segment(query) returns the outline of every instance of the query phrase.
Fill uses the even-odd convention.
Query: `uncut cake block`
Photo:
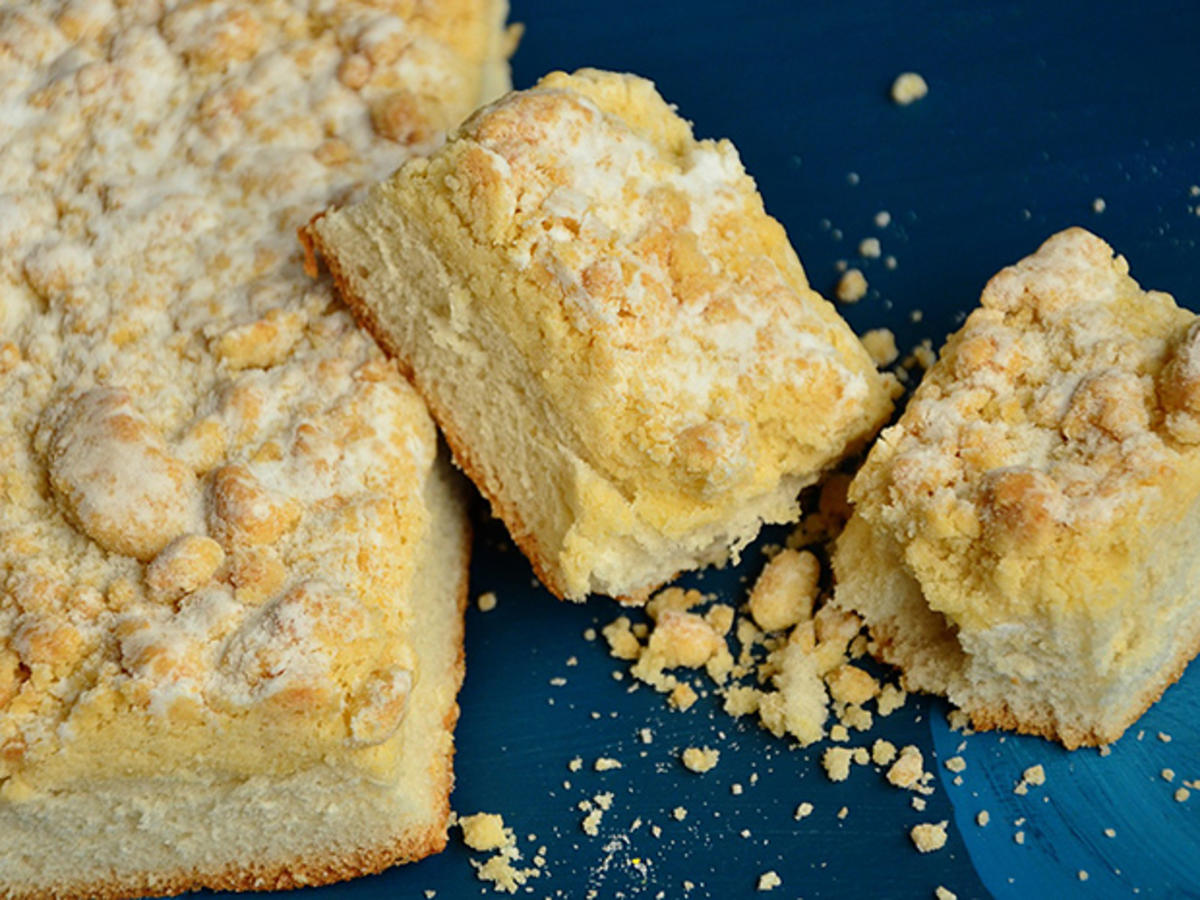
[[[809,284],[780,224],[765,214],[761,199],[729,141],[699,141],[648,81],[635,76],[586,70],[552,75],[477,112],[430,158],[411,161],[357,204],[329,211],[309,224],[305,237],[323,255],[345,300],[376,337],[412,374],[460,464],[489,500],[550,591],[577,600],[592,592],[636,600],[677,572],[724,560],[752,539],[764,522],[788,521],[798,516],[797,492],[872,436],[891,411],[891,379],[878,374],[856,336]]]
[[[1099,238],[1077,227],[1052,236],[1035,254],[997,274],[984,289],[980,305],[949,340],[897,423],[883,432],[849,489],[855,510],[836,547],[836,603],[865,617],[880,656],[903,669],[906,688],[944,694],[969,715],[974,729],[1003,728],[1044,735],[1071,747],[1112,742],[1179,676],[1200,643],[1200,324],[1167,294],[1142,290],[1128,274],[1128,263]]]
[[[211,2],[10,2],[0,18],[0,458],[0,897],[116,897],[321,884],[438,851],[446,839],[469,537],[461,481],[453,472],[422,400],[331,293],[304,276],[294,230],[317,210],[384,175],[507,86],[503,4],[476,0],[383,9],[377,3]]]

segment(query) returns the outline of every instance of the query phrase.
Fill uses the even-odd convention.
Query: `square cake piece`
[[[294,230],[314,212],[389,172],[505,85],[503,6],[482,0],[420,5],[402,16],[368,3],[272,2],[21,2],[0,15],[0,480],[0,897],[156,896],[195,888],[260,889],[329,882],[426,855],[445,845],[469,538],[461,491],[422,400],[331,293],[305,276]]]
[[[798,516],[797,492],[872,436],[891,412],[891,379],[878,373],[861,344],[830,304],[812,290],[781,226],[769,215],[729,141],[699,140],[644,78],[585,69],[572,75],[556,73],[477,112],[429,159],[412,160],[358,204],[329,211],[309,224],[305,237],[324,257],[344,298],[383,345],[410,371],[460,464],[480,488],[550,591],[578,600],[592,592],[636,600],[678,572],[725,560],[752,539],[764,522],[788,521]]]
[[[907,688],[943,694],[968,714],[975,729],[1007,728],[1057,739],[1068,747],[1113,742],[1180,674],[1200,646],[1200,352],[1200,323],[1167,294],[1142,291],[1104,240],[1075,227],[1051,237],[1035,254],[997,274],[984,289],[980,305],[948,342],[896,425],[884,430],[849,489],[855,511],[838,542],[834,561],[837,604],[864,615],[881,658],[901,667]]]

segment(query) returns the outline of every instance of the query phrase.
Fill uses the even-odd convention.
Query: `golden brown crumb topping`
[[[449,203],[478,242],[502,249],[520,278],[515,292],[481,292],[558,408],[572,411],[571,426],[583,454],[625,492],[647,502],[658,483],[701,504],[771,489],[781,472],[809,472],[827,464],[857,433],[885,416],[890,404],[887,382],[831,306],[812,290],[780,224],[766,215],[755,187],[729,141],[694,140],[690,128],[643,78],[585,70],[547,75],[534,89],[511,94],[469,119],[433,161],[406,167],[405,178],[431,181],[433,191],[449,190]],[[655,512],[665,530],[690,522],[673,503]]]
[[[981,579],[996,578],[1013,609],[1033,595],[1018,590],[1027,558],[1039,557],[1053,566],[1054,548],[1084,531],[1108,534],[1119,542],[1120,529],[1108,524],[1138,517],[1138,510],[1158,501],[1168,509],[1173,475],[1196,465],[1200,424],[1200,332],[1195,316],[1161,292],[1143,292],[1128,274],[1128,266],[1103,240],[1075,227],[1050,238],[1036,254],[1000,272],[987,284],[980,303],[923,381],[898,424],[884,432],[851,490],[858,509],[871,523],[886,528],[905,548],[905,559],[922,582],[931,605],[961,623],[972,617],[999,614],[970,601]],[[1113,559],[1128,551],[1117,545],[1092,550]],[[1071,603],[1072,592],[1065,582],[1055,595]]]
[[[411,577],[411,551],[427,526],[420,492],[436,450],[433,426],[415,394],[321,287],[302,275],[294,232],[313,211],[390,170],[476,103],[494,26],[477,0],[383,10],[370,3],[205,2],[112,4],[100,1],[10,5],[0,19],[0,352],[0,777],[51,775],[56,747],[104,728],[105,740],[123,740],[111,721],[123,715],[173,721],[178,740],[189,740],[185,724],[225,715],[232,727],[254,708],[284,728],[300,707],[321,721],[322,739],[348,745],[376,744],[396,730],[412,680],[402,603]],[[230,768],[255,767],[230,750]]]

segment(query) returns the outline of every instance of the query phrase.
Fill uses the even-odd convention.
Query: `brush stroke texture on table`
[[[652,78],[702,135],[732,138],[773,214],[784,222],[816,288],[832,294],[838,259],[855,260],[860,239],[875,235],[898,264],[858,260],[872,286],[866,299],[843,310],[856,329],[890,326],[904,349],[929,336],[936,346],[975,303],[986,278],[1068,224],[1091,227],[1129,258],[1135,278],[1195,309],[1200,301],[1200,198],[1189,190],[1200,178],[1200,3],[881,2],[813,6],[795,2],[661,4],[572,0],[513,0],[513,18],[528,27],[514,62],[514,83],[525,88],[547,70],[589,65],[637,72]],[[1200,791],[1181,804],[1172,799],[1181,779],[1200,779],[1200,673],[1196,665],[1105,758],[1092,749],[1069,754],[1039,739],[953,734],[946,729],[944,703],[920,699],[879,723],[869,737],[919,745],[938,772],[937,790],[920,814],[871,767],[858,767],[846,784],[829,784],[818,766],[820,746],[800,751],[720,712],[713,696],[683,714],[667,712],[661,697],[611,674],[625,667],[580,634],[618,614],[611,602],[561,605],[532,584],[529,568],[496,525],[481,515],[472,590],[497,592],[497,610],[467,613],[467,672],[458,737],[456,811],[502,811],[528,855],[545,845],[546,871],[529,885],[537,897],[730,897],[754,895],[758,875],[773,868],[783,879],[777,897],[931,897],[939,884],[964,897],[1200,896]],[[327,898],[458,897],[481,894],[457,834],[441,857],[319,892]],[[764,557],[752,549],[739,569],[705,574],[690,581],[738,602]],[[945,850],[919,856],[907,837],[911,824],[944,819],[953,823]],[[892,78],[910,68],[926,76],[930,95],[905,109],[887,99]],[[616,795],[596,838],[583,834],[577,802],[607,789]],[[689,745],[720,748],[717,769],[698,777],[678,765],[678,752]],[[1048,782],[1023,796],[1011,792],[1026,765],[1043,763]],[[941,766],[966,741],[961,785]],[[598,774],[590,766],[600,755],[620,759],[624,768]],[[792,813],[801,800],[814,803],[814,814],[797,822]],[[566,769],[576,754],[586,762],[578,774]],[[886,228],[873,222],[881,209],[892,215]],[[1159,777],[1164,766],[1177,770],[1174,784]],[[980,808],[991,814],[986,828],[974,823]],[[689,811],[682,823],[669,814],[678,805]]]

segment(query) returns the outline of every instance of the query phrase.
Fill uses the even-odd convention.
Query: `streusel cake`
[[[8,3],[0,13],[0,618],[0,897],[167,894],[193,888],[270,888],[331,881],[431,853],[444,845],[468,547],[462,502],[423,402],[324,286],[304,277],[294,230],[318,209],[386,173],[507,84],[503,4],[479,0],[447,3],[97,2]]]
[[[1200,367],[1200,321],[1166,294],[1139,289],[1123,259],[1098,237],[1075,227],[1051,237],[1035,254],[995,276],[983,291],[981,303],[947,344],[897,424],[883,432],[849,490],[855,509],[835,552],[836,602],[865,616],[881,657],[902,667],[907,688],[944,694],[969,715],[974,728],[1008,728],[1053,737],[1069,747],[1113,741],[1177,678],[1200,645]]]
[[[643,78],[592,70],[552,75],[477,112],[429,159],[413,160],[357,204],[329,211],[306,229],[346,298],[376,337],[410,369],[459,462],[486,495],[550,591],[575,600],[593,592],[637,600],[678,572],[725,559],[753,538],[762,524],[796,518],[798,491],[875,433],[891,411],[891,386],[832,307],[812,290],[780,224],[768,216],[731,143],[694,139],[690,128]]]

